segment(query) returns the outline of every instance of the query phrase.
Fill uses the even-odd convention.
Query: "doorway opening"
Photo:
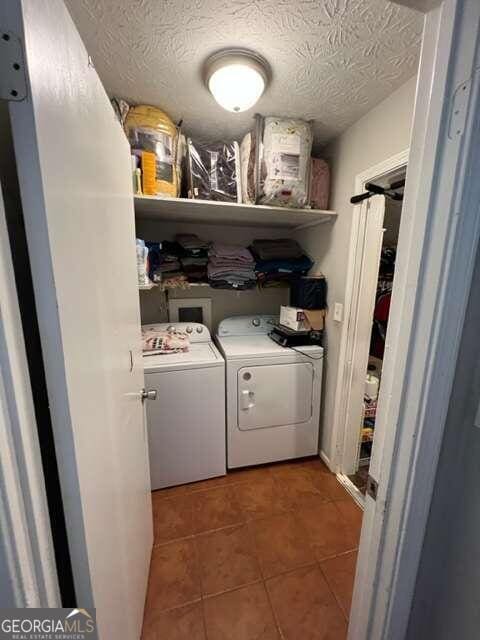
[[[373,183],[384,188],[393,187],[394,198],[381,195],[375,195],[363,201],[357,209],[358,223],[354,226],[352,243],[357,248],[352,252],[350,270],[351,304],[346,324],[346,346],[343,361],[339,368],[340,399],[339,420],[336,432],[338,457],[339,479],[359,504],[363,505],[368,485],[370,462],[375,439],[382,442],[386,434],[379,434],[374,427],[380,392],[390,306],[394,285],[395,266],[401,221],[403,191],[408,154],[407,150],[358,175],[355,184],[356,194],[365,191],[367,183]]]
[[[376,413],[381,382],[385,345],[390,309],[395,271],[396,256],[402,209],[402,187],[394,191],[400,199],[384,198],[384,206],[383,239],[378,268],[377,285],[376,289],[367,368],[365,374],[365,387],[357,450],[356,472],[347,477],[362,494],[366,494],[371,455],[375,434]],[[390,184],[403,183],[404,175],[401,179],[390,180]]]

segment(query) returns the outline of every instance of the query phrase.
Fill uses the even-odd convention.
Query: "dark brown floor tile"
[[[309,541],[319,561],[324,559],[356,548],[358,541],[357,533],[347,522],[334,502],[325,503],[320,500],[315,504],[312,500],[308,507],[299,508],[296,512],[301,523],[307,531]]]
[[[350,610],[356,567],[357,557],[357,552],[353,551],[324,561],[320,563],[321,569],[329,585],[341,607],[346,617],[348,618]]]
[[[266,583],[272,605],[283,636],[286,640],[343,640],[346,636],[346,622],[343,614],[328,586],[318,566],[314,566],[300,569],[269,579]]]
[[[156,610],[146,613],[143,627],[142,640],[206,640],[204,625],[203,611],[201,602],[182,607],[166,612],[160,612]]]
[[[347,522],[352,526],[360,530],[362,525],[363,515],[363,511],[355,502],[352,498],[348,498],[350,499],[340,500],[336,502],[337,507],[340,511]]]
[[[280,462],[270,465],[271,473],[278,476],[284,473],[292,470],[296,470],[304,468],[307,468],[317,459],[313,458],[301,459],[297,459]]]
[[[316,500],[321,499],[324,501],[330,500],[330,496],[326,489],[322,489],[322,484],[307,466],[297,467],[283,471],[278,480],[281,485],[289,503],[293,507],[299,507],[307,503],[312,497]],[[324,475],[321,477],[328,477]]]
[[[333,473],[328,473],[326,474],[320,474],[316,475],[315,482],[320,491],[328,495],[331,500],[339,500],[352,499],[350,495]]]
[[[261,579],[258,563],[255,553],[254,544],[247,526],[243,524],[218,531],[199,535],[196,539],[201,572],[202,590],[204,595],[211,595],[248,584]]]
[[[328,472],[327,468],[321,460],[317,457],[312,457],[310,458],[301,458],[297,460],[288,460],[270,465],[271,472],[277,476],[289,471],[301,469],[313,469],[318,471],[323,470],[324,473]]]
[[[283,492],[281,485],[273,478],[268,477],[259,480],[233,485],[233,488],[240,507],[247,518],[251,519],[265,517],[288,510],[289,504]]]
[[[301,524],[296,519],[293,513],[285,513],[258,520],[251,523],[251,527],[255,540],[257,554],[264,578],[268,578],[310,563],[315,562],[315,556],[309,544],[306,533]]]
[[[198,533],[204,532],[239,523],[244,519],[236,500],[233,487],[224,486],[206,491],[195,492],[191,494],[194,529]]]
[[[304,464],[315,473],[321,473],[330,475],[331,472],[323,461],[319,457],[312,459]]]
[[[159,544],[194,534],[193,533],[193,524],[192,503],[188,495],[184,494],[178,494],[177,496],[156,501],[153,509],[154,531],[154,544]]]
[[[204,600],[205,621],[208,640],[280,640],[268,598],[263,583],[259,583]]]
[[[183,605],[201,598],[200,579],[195,547],[193,539],[169,543],[153,549],[146,606],[146,611],[160,611]]]
[[[175,497],[182,494],[186,493],[186,489],[187,485],[177,485],[179,486],[170,487],[163,489],[159,489],[152,492],[152,503],[154,509],[155,505],[161,500],[167,498]]]

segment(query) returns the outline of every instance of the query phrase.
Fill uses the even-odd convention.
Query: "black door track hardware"
[[[357,204],[375,195],[382,195],[396,201],[403,201],[403,193],[398,193],[397,190],[402,189],[405,184],[405,179],[404,179],[393,182],[390,186],[385,188],[370,182],[365,183],[365,187],[367,191],[361,194],[353,196],[350,200],[351,204]]]

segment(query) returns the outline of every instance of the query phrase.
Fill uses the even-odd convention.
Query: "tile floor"
[[[225,477],[154,492],[153,503],[155,539],[152,558],[142,640],[339,640],[345,638],[354,576],[362,512],[334,477],[319,460],[284,463],[230,473]]]

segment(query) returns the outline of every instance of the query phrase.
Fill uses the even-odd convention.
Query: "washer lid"
[[[267,335],[245,335],[243,336],[221,337],[217,338],[219,345],[227,359],[237,359],[257,357],[291,357],[296,353],[304,354],[313,358],[321,358],[323,354],[323,348],[315,345],[303,346],[293,348],[283,347],[275,342]]]
[[[142,330],[148,330],[152,329],[160,331],[177,330],[175,331],[185,332],[189,336],[190,344],[197,343],[208,343],[212,341],[212,339],[208,328],[202,324],[194,322],[174,322],[172,323],[159,323],[142,325]]]
[[[220,353],[212,343],[195,343],[190,345],[189,351],[177,353],[156,355],[143,355],[144,372],[149,373],[161,370],[188,369],[200,368],[223,365],[224,361]]]

